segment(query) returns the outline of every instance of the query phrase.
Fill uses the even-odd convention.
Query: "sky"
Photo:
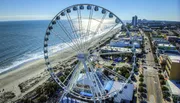
[[[165,20],[176,21],[180,21],[180,0],[1,0],[0,3],[0,21],[6,21],[27,20],[51,20],[56,14],[62,10],[67,7],[75,4],[88,3],[98,5],[103,7],[109,10],[118,16],[120,19],[125,20],[131,20],[133,15],[137,15],[139,19],[156,20]]]

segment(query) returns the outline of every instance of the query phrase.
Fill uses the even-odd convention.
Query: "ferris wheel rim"
[[[74,4],[76,5],[72,5],[60,11],[50,22],[48,26],[48,27],[52,25],[52,23],[56,18],[59,14],[66,10],[70,8],[73,8],[75,6],[87,5],[96,6],[101,8],[104,9],[110,13],[112,13],[115,17],[119,19],[122,25],[124,26],[124,24],[121,19],[112,12],[109,10],[103,7],[97,5],[91,4]],[[47,69],[53,69],[51,68],[53,66],[50,66],[50,62],[49,62],[49,58],[44,60],[46,61],[44,62],[48,63],[49,63],[49,64],[47,64],[45,65],[49,68]],[[48,52],[46,53],[44,52],[44,57],[47,56],[48,56]],[[48,47],[44,47],[44,51],[47,50],[48,50]],[[46,33],[50,30],[48,28],[47,27]],[[51,71],[50,71],[49,72],[54,74],[55,76],[55,73]],[[129,31],[125,26],[126,31],[129,32]],[[54,78],[52,75],[52,77],[54,80],[58,78]],[[59,86],[64,87],[62,86],[57,82]],[[81,97],[83,96],[79,94],[80,98]],[[45,38],[46,38],[47,35],[45,35],[44,39]],[[45,43],[46,42],[48,41],[44,41],[44,45]],[[69,92],[73,92],[75,91],[71,91]],[[92,99],[91,97],[90,101]],[[87,99],[86,99],[84,100],[89,100]],[[48,67],[49,65],[50,67]]]

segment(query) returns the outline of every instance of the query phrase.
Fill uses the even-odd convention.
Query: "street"
[[[145,50],[148,50],[147,54],[145,55],[146,57],[145,62],[146,60],[146,64],[144,66],[148,67],[146,68],[148,69],[144,69],[144,77],[145,81],[144,81],[147,86],[147,101],[150,103],[163,103],[162,93],[160,85],[160,80],[159,82],[158,74],[157,70],[153,68],[155,66],[154,57],[150,46],[150,42],[147,36],[145,35],[143,36],[148,39],[144,42],[148,42],[145,45]]]

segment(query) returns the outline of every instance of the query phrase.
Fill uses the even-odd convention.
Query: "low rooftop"
[[[159,46],[164,47],[176,47],[171,44],[167,44],[161,43],[159,45],[158,43],[158,48]]]
[[[177,95],[180,96],[180,80],[169,80],[167,81],[170,88],[171,92],[173,95]]]
[[[168,55],[168,56],[172,62],[180,63],[180,55],[176,54],[168,53],[165,54]]]
[[[132,48],[129,48],[117,47],[105,46],[100,49],[102,50],[106,50],[118,52],[131,53],[132,52]],[[141,53],[143,51],[140,49],[136,49],[137,54],[138,53]]]

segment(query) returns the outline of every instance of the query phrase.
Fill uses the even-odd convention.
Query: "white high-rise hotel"
[[[137,26],[137,21],[138,17],[136,15],[132,17],[132,24],[134,27]]]

